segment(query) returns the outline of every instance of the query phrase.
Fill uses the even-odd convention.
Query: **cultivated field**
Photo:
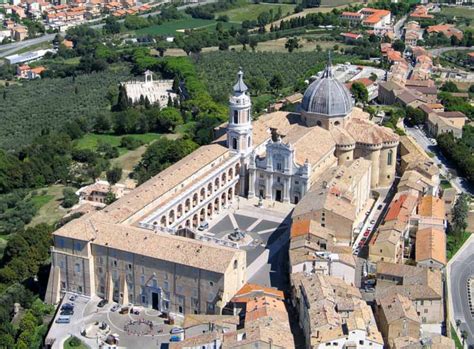
[[[215,26],[217,22],[213,20],[199,19],[193,18],[185,19],[167,22],[161,25],[156,25],[140,29],[135,32],[142,35],[146,34],[153,35],[170,35],[175,34],[179,31],[183,31],[187,29],[193,29],[210,27]]]
[[[261,13],[268,12],[271,8],[273,11],[273,13],[277,13],[278,9],[280,8],[283,17],[293,13],[295,5],[291,4],[272,4],[268,3],[252,4],[249,3],[241,7],[217,13],[216,16],[223,15],[227,15],[230,21],[238,22],[242,22],[245,20],[256,20]]]
[[[448,16],[463,17],[471,19],[474,19],[474,9],[462,7],[442,7],[441,12],[443,14]]]

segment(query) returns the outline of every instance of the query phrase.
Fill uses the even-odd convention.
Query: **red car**
[[[370,234],[370,230],[366,230],[368,231],[364,232],[363,236],[366,237],[368,237]]]

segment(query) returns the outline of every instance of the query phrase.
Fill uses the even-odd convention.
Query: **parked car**
[[[62,305],[60,309],[61,310],[69,309],[73,310],[74,309],[74,305],[70,303],[66,303]]]
[[[379,206],[378,204],[377,210],[380,210],[384,207],[383,206],[381,203]]]
[[[180,327],[175,327],[170,330],[170,334],[180,334],[184,332],[184,329]]]
[[[113,312],[115,312],[121,307],[117,304],[114,304],[110,310]]]
[[[100,309],[101,308],[105,306],[108,302],[106,299],[102,299],[102,301],[101,299],[97,305]]]
[[[129,311],[129,307],[125,306],[126,307],[122,307],[119,311],[120,314],[127,314]]]
[[[370,223],[371,225],[372,223],[372,225],[376,223],[376,221],[375,220],[371,220]]]
[[[72,309],[66,308],[68,309],[61,310],[60,315],[72,315],[74,314],[74,310]]]
[[[370,230],[366,230],[363,235],[364,237],[368,237],[370,234]]]
[[[368,285],[373,286],[376,284],[376,280],[374,279],[368,279],[365,281],[365,285],[368,286]]]
[[[203,224],[202,222],[198,228],[199,231],[207,230],[209,227],[209,223],[207,222],[203,222]]]
[[[72,295],[69,297],[69,301],[73,302],[77,299],[77,295]]]
[[[60,324],[63,323],[70,323],[70,316],[62,316],[62,315],[58,317],[55,322]]]
[[[170,338],[170,342],[179,342],[181,341],[181,337],[179,336],[173,335],[175,336],[171,336]]]
[[[365,290],[367,292],[375,292],[375,288],[371,287],[367,287],[366,285]]]

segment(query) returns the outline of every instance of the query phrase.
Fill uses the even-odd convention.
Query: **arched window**
[[[322,126],[322,124],[320,120],[319,120],[316,122],[317,126]]]
[[[340,124],[340,122],[339,121],[335,121],[334,124],[335,126],[339,126]]]
[[[393,150],[389,150],[387,158],[387,165],[392,165],[393,157]]]

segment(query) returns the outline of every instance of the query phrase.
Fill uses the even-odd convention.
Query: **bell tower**
[[[229,121],[227,133],[227,143],[230,150],[245,156],[249,154],[253,149],[251,109],[251,100],[247,93],[248,89],[243,80],[243,71],[240,69],[237,75],[237,81],[233,88],[233,94],[230,98],[229,103]]]

